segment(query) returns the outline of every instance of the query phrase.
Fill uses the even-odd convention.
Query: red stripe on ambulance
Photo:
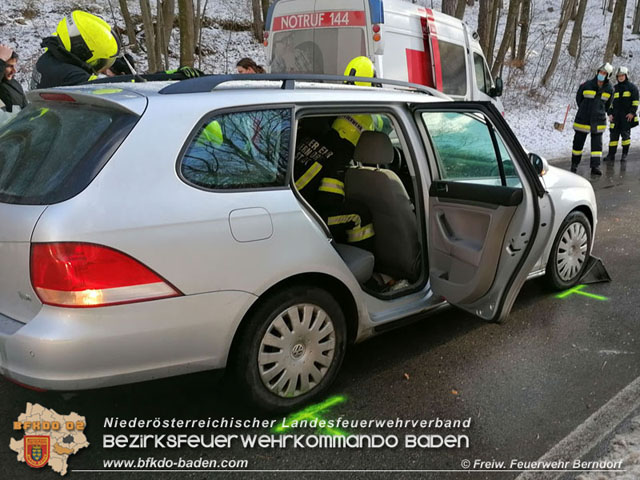
[[[366,17],[364,11],[325,11],[321,12],[316,12],[287,15],[273,18],[273,31],[281,31],[314,28],[321,28],[353,26],[362,27],[366,25]]]

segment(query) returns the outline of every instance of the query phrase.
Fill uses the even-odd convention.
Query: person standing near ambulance
[[[639,101],[639,95],[638,88],[628,80],[628,67],[620,66],[616,73],[617,83],[614,89],[614,98],[609,110],[610,132],[610,139],[608,155],[605,160],[613,162],[614,161],[620,136],[622,139],[622,154],[621,161],[626,161],[631,142],[630,137],[630,129],[638,125],[638,119],[637,112]]]
[[[573,125],[575,132],[573,142],[571,164],[571,172],[575,173],[580,162],[587,135],[591,134],[591,157],[590,166],[592,175],[602,175],[600,168],[602,152],[602,135],[606,129],[607,113],[613,99],[613,89],[609,81],[609,77],[613,71],[613,67],[608,63],[604,63],[598,69],[595,77],[581,84],[576,95],[578,110]]]

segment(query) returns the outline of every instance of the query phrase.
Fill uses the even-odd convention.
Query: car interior
[[[363,131],[358,140],[344,177],[345,201],[353,201],[365,206],[370,211],[375,234],[370,251],[348,244],[332,242],[336,249],[366,292],[381,298],[394,298],[413,291],[423,283],[426,270],[426,256],[423,252],[424,241],[418,215],[422,207],[416,204],[417,186],[414,175],[414,170],[394,119],[388,114],[371,114],[378,117],[377,130]],[[337,116],[326,115],[301,118],[298,123],[298,139],[303,131],[319,136],[330,128]],[[312,209],[317,210],[317,205],[307,202]],[[303,168],[297,164],[293,168]]]

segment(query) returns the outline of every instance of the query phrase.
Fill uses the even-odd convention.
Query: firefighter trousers
[[[608,156],[611,160],[615,155],[620,142],[622,146],[622,151],[623,155],[627,155],[629,150],[631,141],[630,138],[630,129],[622,130],[615,127],[610,130],[610,140],[609,147]],[[620,137],[621,141],[619,142]]]
[[[323,205],[317,209],[327,224],[333,237],[337,243],[346,243],[350,245],[368,250],[373,252],[373,238],[375,233],[372,222],[372,216],[368,208],[364,205],[354,201],[345,201],[338,205]]]
[[[581,160],[582,153],[588,132],[575,131],[572,150],[572,167],[577,167]],[[600,164],[602,153],[602,133],[591,133],[591,159],[590,164],[591,168],[596,168],[600,166]]]

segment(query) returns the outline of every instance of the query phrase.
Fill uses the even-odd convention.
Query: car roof
[[[28,94],[29,101],[41,101],[49,93],[65,93],[78,102],[107,106],[107,104],[140,115],[144,112],[147,102],[167,102],[173,106],[188,104],[210,110],[214,108],[229,108],[234,106],[301,103],[323,105],[338,103],[366,103],[378,105],[388,103],[427,103],[447,101],[449,97],[431,88],[402,82],[376,79],[375,82],[385,82],[374,86],[344,85],[345,77],[315,76],[311,74],[296,75],[214,75],[179,81],[159,81],[115,83],[97,83],[35,91]],[[323,79],[338,79],[339,83],[328,83]]]

